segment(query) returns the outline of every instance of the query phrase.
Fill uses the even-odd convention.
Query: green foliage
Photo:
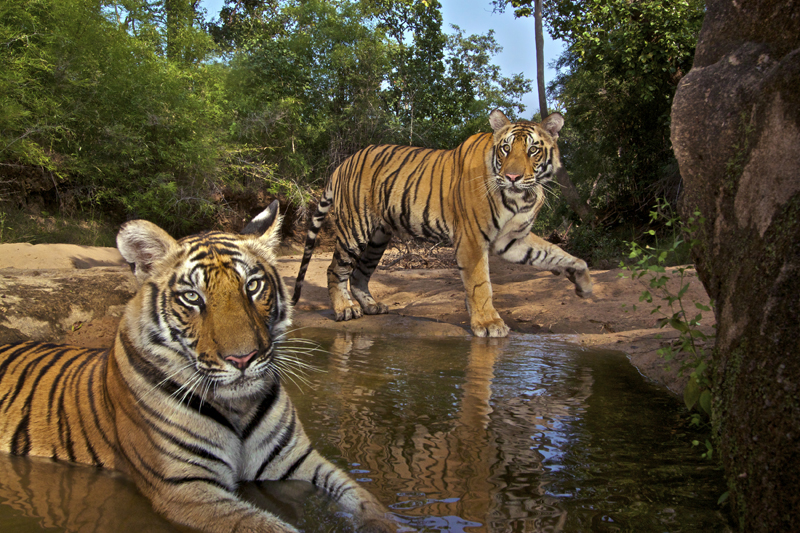
[[[552,38],[566,41],[567,49],[558,62],[561,72],[549,89],[559,108],[564,110],[568,127],[563,131],[559,142],[564,163],[580,193],[588,199],[604,225],[615,224],[635,225],[645,221],[644,215],[654,199],[662,196],[677,198],[680,180],[669,137],[669,121],[672,99],[678,82],[691,67],[695,46],[705,11],[703,0],[645,0],[634,2],[626,0],[556,0],[543,3],[544,18]],[[495,7],[502,10],[510,3],[518,16],[533,16],[533,0],[494,0]]]
[[[3,52],[0,56],[0,149],[0,160],[5,167],[15,168],[13,165],[32,165],[48,171],[55,171],[56,163],[46,145],[37,142],[37,138],[44,136],[60,137],[65,131],[64,99],[53,94],[49,89],[53,84],[70,85],[72,80],[57,76],[58,58],[55,52],[59,38],[53,31],[57,14],[52,12],[48,0],[35,0],[25,3],[20,0],[13,0],[0,5],[0,42],[3,46]]]
[[[444,35],[439,3],[407,0],[309,0],[227,1],[217,21],[205,24],[196,4],[187,0],[11,0],[0,5],[0,42],[5,45],[0,63],[0,202],[10,205],[44,201],[60,209],[91,213],[115,223],[134,217],[150,219],[177,236],[216,224],[229,207],[225,196],[267,193],[303,203],[309,198],[309,185],[318,184],[345,158],[369,144],[389,142],[451,148],[474,132],[486,129],[490,108],[522,109],[518,102],[530,83],[519,75],[505,79],[490,59],[500,50],[492,36]]]
[[[570,229],[565,247],[571,254],[584,258],[590,266],[597,268],[607,264],[610,268],[626,251],[624,241],[620,239],[613,233],[602,227],[592,227],[588,225],[580,225]]]
[[[671,241],[661,246],[640,245],[634,242],[629,243],[629,263],[621,262],[619,267],[628,271],[631,279],[642,281],[646,287],[638,300],[653,305],[651,313],[663,316],[658,322],[660,327],[668,326],[679,332],[678,341],[658,350],[658,354],[666,361],[672,361],[680,353],[689,355],[681,362],[680,373],[689,373],[689,379],[684,389],[683,396],[687,409],[696,411],[691,416],[692,424],[699,425],[710,417],[712,410],[712,383],[708,365],[710,354],[705,351],[704,344],[712,338],[699,329],[705,312],[711,312],[712,308],[700,302],[688,302],[685,295],[689,287],[688,267],[682,266],[668,270],[667,264],[671,256],[676,257],[687,244],[690,249],[700,243],[692,237],[706,221],[697,211],[684,224],[665,200],[659,200],[650,214],[652,224],[662,223],[674,229]],[[703,457],[711,459],[713,450],[708,439]],[[650,229],[647,234],[655,236],[657,231]],[[689,238],[689,242],[684,242],[685,237]]]
[[[84,209],[99,208],[101,212],[148,218],[177,233],[188,231],[204,221],[211,207],[203,197],[205,178],[214,168],[222,148],[216,136],[219,113],[216,109],[214,87],[208,80],[219,74],[211,64],[185,65],[189,53],[181,54],[181,61],[170,62],[160,55],[161,46],[152,40],[147,21],[134,22],[136,12],[129,12],[126,22],[119,23],[119,13],[89,0],[42,0],[29,3],[14,2],[4,6],[1,29],[6,42],[19,43],[5,59],[1,84],[7,89],[3,108],[15,111],[0,126],[1,164],[24,174],[43,169],[51,173],[60,188],[76,191],[74,197]],[[185,49],[201,50],[202,36],[183,31]]]
[[[567,40],[568,49],[558,63],[564,70],[551,87],[561,107],[568,110],[572,134],[567,140],[563,152],[574,181],[591,188],[591,201],[599,212],[613,212],[622,222],[634,212],[644,212],[657,196],[676,198],[680,180],[669,138],[669,121],[672,99],[679,80],[691,67],[696,41],[704,14],[704,2],[696,0],[650,0],[638,2],[623,1],[578,3],[571,0],[561,0],[545,4],[545,16],[552,35]]]

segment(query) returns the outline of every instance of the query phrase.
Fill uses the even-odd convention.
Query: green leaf
[[[717,502],[718,505],[722,505],[725,501],[726,502],[729,497],[729,491],[726,491],[720,496]]]
[[[688,325],[683,321],[679,319],[672,317],[669,321],[670,326],[682,333],[688,333],[689,329]]]
[[[711,400],[712,396],[710,390],[706,389],[700,395],[699,400],[699,404],[702,409],[709,415],[711,415]]]
[[[684,389],[684,402],[688,410],[692,410],[695,405],[699,399],[701,394],[699,384],[694,377],[691,376]]]

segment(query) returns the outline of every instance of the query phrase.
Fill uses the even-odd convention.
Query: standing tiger
[[[369,146],[344,161],[329,178],[317,208],[310,220],[305,249],[294,290],[293,303],[297,303],[316,239],[326,214],[333,207],[337,216],[334,227],[336,240],[333,259],[328,269],[328,290],[337,321],[359,318],[364,314],[388,313],[387,305],[375,301],[369,290],[368,283],[393,234],[398,233],[431,240],[453,242],[457,264],[466,292],[466,303],[473,335],[503,337],[510,331],[493,306],[488,260],[489,251],[508,261],[566,274],[575,285],[577,295],[584,297],[592,293],[592,282],[586,263],[531,233],[535,217],[545,201],[545,187],[554,177],[561,165],[556,141],[564,120],[555,112],[539,123],[524,121],[513,123],[498,109],[488,116],[493,133],[475,134],[453,150],[440,150],[388,145]]]
[[[133,267],[140,289],[126,308],[112,348],[107,351],[29,342],[0,346],[0,450],[18,455],[40,456],[116,469],[129,474],[157,511],[174,522],[203,531],[297,532],[295,527],[239,498],[236,492],[239,482],[269,480],[305,480],[327,491],[359,526],[359,531],[386,533],[396,529],[377,500],[313,448],[280,381],[281,370],[292,367],[291,355],[279,349],[292,315],[288,294],[275,266],[274,247],[278,244],[280,220],[277,201],[246,226],[242,235],[211,231],[176,241],[155,224],[139,220],[124,223],[116,239],[120,253]]]

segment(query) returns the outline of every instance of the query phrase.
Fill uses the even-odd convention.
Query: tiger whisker
[[[288,336],[290,334],[309,328],[308,326],[302,326],[304,327],[299,327],[288,330],[285,331],[276,336],[276,340],[282,340]],[[310,341],[308,342],[312,342],[314,341]]]
[[[295,379],[295,378],[302,383],[307,386],[313,388],[313,383],[309,380],[297,369],[286,366],[279,365],[275,365],[275,369],[278,373],[279,377],[286,378],[293,383],[296,387],[301,388]]]
[[[191,388],[187,397],[190,398],[195,395],[195,391],[199,390],[203,383],[206,378],[205,374],[200,376],[200,377]],[[187,407],[189,404],[188,399],[187,401]],[[202,397],[201,399],[201,404],[202,402]]]
[[[284,367],[289,367],[303,372],[326,373],[326,370],[313,365],[301,360],[293,358],[284,358],[286,359],[281,359],[276,362],[279,366]]]
[[[203,403],[204,403],[207,396],[209,390],[211,386],[214,381],[209,376],[205,376],[204,378],[205,384],[206,382],[205,387],[200,397],[200,408],[202,408]]]
[[[190,367],[194,366],[194,362],[189,362],[164,378],[163,380],[156,384],[149,390],[137,399],[137,403],[141,403],[142,401],[156,390],[161,388],[162,385],[168,381],[177,374],[181,372]]]
[[[169,396],[178,403],[177,405],[172,407],[174,408],[178,405],[182,405],[184,401],[189,397],[192,389],[195,385],[198,380],[202,380],[202,376],[198,370],[180,387]],[[183,395],[178,401],[178,395],[183,391]]]

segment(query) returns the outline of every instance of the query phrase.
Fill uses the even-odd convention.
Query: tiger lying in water
[[[293,303],[297,304],[319,230],[328,211],[335,208],[335,251],[328,273],[328,291],[337,321],[359,318],[364,314],[388,313],[387,305],[375,301],[369,290],[368,283],[393,234],[398,233],[426,239],[452,242],[464,287],[472,332],[477,336],[504,337],[510,331],[492,304],[492,289],[489,277],[488,255],[491,251],[508,261],[566,274],[575,285],[576,293],[584,297],[592,293],[592,282],[586,263],[531,233],[535,217],[545,201],[545,185],[553,179],[561,165],[556,141],[564,120],[559,113],[550,114],[542,123],[522,122],[512,123],[500,110],[494,110],[488,118],[494,133],[475,134],[452,151],[388,145],[370,146],[356,153],[339,166],[329,178],[317,208],[310,220],[304,253],[294,290]]]
[[[235,491],[240,482],[254,480],[303,480],[325,489],[364,531],[380,533],[396,531],[380,502],[312,448],[280,379],[280,370],[288,364],[278,346],[293,316],[286,289],[276,269],[273,250],[279,239],[280,218],[276,201],[237,235],[211,231],[176,241],[156,225],[140,220],[125,223],[117,236],[118,250],[133,267],[141,288],[126,308],[113,347],[108,351],[28,342],[0,347],[0,450],[14,454],[41,456],[116,469],[127,473],[160,513],[172,521],[204,531],[297,532],[292,525],[238,498]]]

